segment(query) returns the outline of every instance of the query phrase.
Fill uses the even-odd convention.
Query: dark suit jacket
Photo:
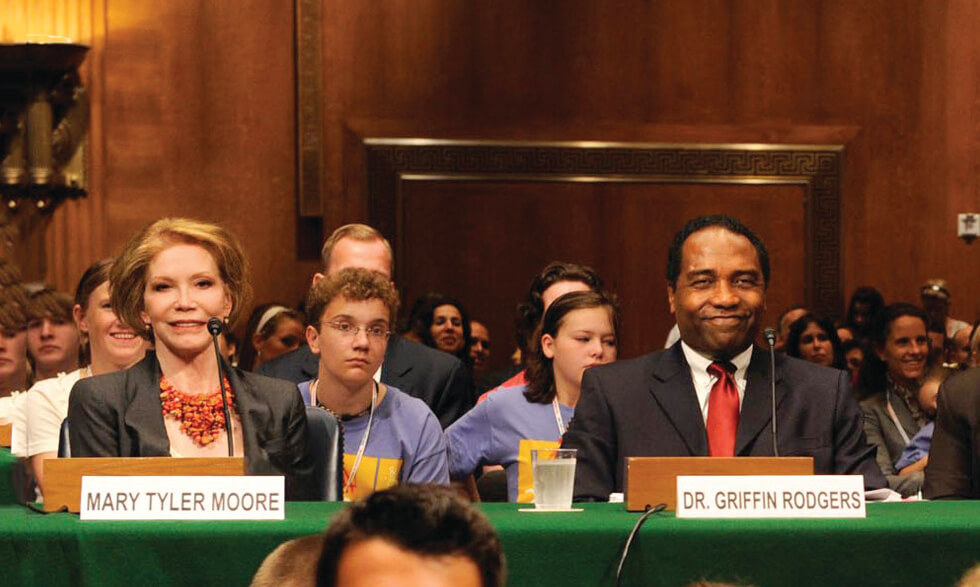
[[[459,359],[421,344],[393,335],[389,341],[382,368],[381,379],[383,383],[390,385],[424,401],[436,415],[444,429],[473,406],[472,381],[465,367]],[[311,380],[318,375],[318,357],[305,345],[296,350],[259,366],[257,373],[298,383]]]
[[[563,440],[563,447],[578,449],[574,497],[579,500],[606,500],[611,492],[623,491],[626,456],[709,456],[705,424],[680,342],[667,350],[588,370],[583,378],[581,394],[574,417]],[[866,443],[857,404],[853,400],[847,374],[779,354],[776,358],[776,389],[778,444],[780,456],[813,456],[816,474],[864,474],[867,489],[884,487],[888,484],[875,463],[875,449]],[[768,353],[755,348],[748,369],[746,390],[742,404],[735,448],[735,456],[772,456],[771,411]]]
[[[80,380],[72,389],[69,401],[70,442],[73,457],[119,457],[170,456],[170,446],[163,419],[159,385],[160,369],[154,353],[148,352],[143,360],[127,370]],[[297,388],[289,383],[230,369],[228,376],[236,397],[234,407],[241,419],[246,471],[248,475],[285,475],[287,499],[314,500],[313,461],[308,449],[305,407]]]
[[[936,425],[925,471],[923,494],[927,499],[980,499],[980,369],[975,368],[951,377],[942,386],[939,393]]]

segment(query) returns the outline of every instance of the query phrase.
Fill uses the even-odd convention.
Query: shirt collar
[[[681,346],[686,360],[692,371],[699,374],[708,374],[707,370],[709,366],[714,360],[699,353],[689,346],[682,339]],[[751,359],[753,345],[749,345],[746,349],[731,359],[729,360],[737,368],[733,376],[736,381],[743,381],[746,379],[747,369]]]

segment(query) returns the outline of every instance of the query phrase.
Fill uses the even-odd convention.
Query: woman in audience
[[[871,336],[871,325],[874,318],[885,306],[882,294],[874,288],[869,286],[863,286],[856,289],[852,295],[849,304],[844,326],[850,329],[853,334],[857,339],[867,341]]]
[[[43,460],[56,457],[61,423],[67,417],[69,393],[79,379],[113,372],[128,368],[144,357],[147,342],[138,336],[135,331],[122,323],[110,307],[109,280],[110,260],[102,260],[89,267],[83,275],[76,289],[72,313],[78,329],[81,333],[90,358],[89,366],[39,381],[29,390],[23,410],[23,429],[15,425],[15,433],[22,442],[23,451],[18,456],[28,458],[37,483],[43,494]]]
[[[231,433],[236,456],[244,456],[247,475],[285,475],[287,499],[312,498],[312,460],[308,450],[305,411],[302,400],[292,384],[233,369],[217,356],[207,324],[212,317],[233,324],[248,296],[246,261],[239,244],[227,231],[218,226],[193,220],[166,218],[147,226],[126,244],[110,271],[111,307],[121,321],[154,344],[155,352],[148,352],[142,361],[124,371],[79,380],[68,400],[72,457],[127,456],[226,457]],[[231,422],[225,422],[220,381],[227,391]],[[219,374],[218,360],[224,364]]]
[[[306,304],[308,324],[306,334],[310,350],[319,357],[317,379],[299,384],[300,391],[309,404],[321,407],[344,422],[344,476],[343,493],[345,501],[360,500],[375,491],[403,483],[449,483],[445,443],[439,421],[424,402],[388,385],[378,383],[373,377],[383,361],[398,303],[398,295],[389,278],[379,272],[358,268],[348,268],[319,279],[310,290]]]
[[[78,327],[73,318],[73,303],[70,297],[46,285],[29,295],[27,340],[28,350],[34,369],[34,380],[39,381],[74,371],[79,368],[80,338]]]
[[[19,284],[11,284],[3,287],[0,293],[0,424],[8,424],[18,410],[17,404],[23,397],[22,392],[28,388],[29,368],[26,351],[27,328],[26,295]]]
[[[811,313],[806,313],[790,325],[785,349],[788,355],[799,358],[824,366],[840,369],[844,369],[844,364],[840,341],[832,321],[826,318],[819,317]]]
[[[304,342],[304,323],[300,313],[281,304],[271,303],[257,306],[250,316],[245,330],[244,343],[239,353],[239,368],[248,371],[254,371],[264,363],[296,349]]]
[[[446,430],[451,479],[464,480],[482,465],[503,465],[506,472],[509,501],[528,503],[534,498],[530,456],[530,449],[557,448],[579,398],[582,377],[586,368],[615,361],[617,354],[618,313],[615,302],[605,294],[588,291],[568,293],[555,300],[546,311],[539,332],[527,358],[528,384],[500,389],[486,396],[484,400]]]
[[[469,352],[471,340],[471,328],[469,316],[464,307],[456,299],[440,294],[429,294],[413,306],[413,314],[410,325],[412,331],[422,343],[428,346],[456,356],[468,367],[473,367]]]
[[[858,388],[864,420],[864,427],[868,442],[877,447],[877,463],[888,479],[889,487],[905,496],[915,495],[922,487],[923,475],[921,471],[901,476],[894,466],[905,447],[928,420],[926,413],[918,406],[917,396],[920,380],[925,373],[930,346],[927,331],[927,317],[922,309],[905,303],[888,305],[876,316],[871,329],[872,352],[866,358],[860,374]]]
[[[857,385],[860,371],[867,354],[865,346],[859,341],[853,340],[844,341],[841,346],[841,353],[844,358],[845,365],[851,376],[851,381],[853,385]]]

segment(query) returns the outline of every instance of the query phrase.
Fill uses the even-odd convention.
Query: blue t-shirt
[[[353,482],[345,492],[345,501],[362,499],[377,490],[382,490],[404,483],[434,483],[448,485],[449,481],[445,441],[439,421],[425,403],[391,386],[387,386],[387,391],[376,408],[367,444]],[[346,487],[362,439],[367,428],[369,415],[343,421],[344,437],[344,474]],[[305,402],[310,405],[310,381],[297,384]]]
[[[929,454],[935,423],[929,422],[921,428],[919,432],[912,438],[909,444],[903,451],[902,455],[895,464],[895,469],[898,471],[917,462]]]
[[[531,503],[534,499],[531,460],[531,449],[558,448],[561,439],[552,404],[531,403],[523,395],[526,385],[498,389],[492,393],[448,428],[445,433],[449,450],[449,466],[451,479],[464,479],[482,465],[501,465],[505,467],[508,489],[508,498],[510,502]],[[574,413],[574,408],[560,405],[561,418],[566,428]]]

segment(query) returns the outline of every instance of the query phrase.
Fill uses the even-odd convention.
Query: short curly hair
[[[319,329],[319,323],[327,306],[338,296],[342,296],[349,301],[366,301],[379,298],[389,310],[389,328],[393,326],[399,303],[399,295],[391,281],[381,272],[360,268],[347,268],[318,280],[309,291],[305,305],[307,324]]]
[[[144,338],[152,339],[152,333],[140,316],[143,311],[148,267],[156,255],[174,245],[187,244],[200,246],[208,251],[214,259],[226,291],[231,299],[232,308],[227,322],[233,326],[251,296],[251,287],[248,280],[248,264],[239,241],[228,231],[219,225],[186,218],[163,218],[142,229],[127,242],[110,269],[110,302],[112,309],[121,320]]]

